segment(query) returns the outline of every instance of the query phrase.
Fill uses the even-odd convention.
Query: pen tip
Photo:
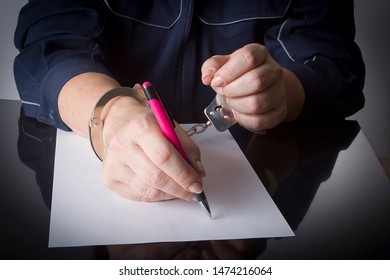
[[[209,204],[204,192],[199,193],[201,194],[196,194],[196,198],[199,203],[205,211],[209,216],[212,220],[212,216]]]
[[[208,203],[206,199],[204,202],[203,200],[203,206],[210,218],[210,219],[214,219],[212,217],[212,214]]]

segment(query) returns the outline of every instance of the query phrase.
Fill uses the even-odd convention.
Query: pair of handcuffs
[[[101,117],[104,106],[111,100],[114,98],[122,96],[128,96],[134,98],[143,105],[148,106],[142,87],[137,83],[133,88],[127,87],[121,87],[110,90],[100,98],[92,112],[91,118],[88,124],[89,128],[89,135],[91,146],[97,157],[101,160],[103,159],[102,155],[104,150],[103,135],[102,136],[103,128],[103,121]],[[197,134],[203,133],[208,127],[213,126],[219,131],[222,132],[234,125],[237,121],[230,106],[224,97],[217,95],[216,96],[213,101],[203,110],[208,120],[206,123],[199,123],[186,130],[187,135],[190,136]]]

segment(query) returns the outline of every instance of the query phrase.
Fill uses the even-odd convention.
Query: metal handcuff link
[[[196,124],[190,128],[186,132],[188,136],[191,136],[197,134],[203,133],[206,129],[212,125],[219,131],[222,132],[234,125],[237,121],[234,116],[232,109],[224,97],[217,95],[216,96],[213,101],[205,108],[204,113],[209,121],[205,123]]]

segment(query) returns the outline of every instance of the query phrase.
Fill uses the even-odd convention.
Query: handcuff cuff
[[[147,101],[144,95],[142,88],[138,83],[133,88],[127,87],[123,87],[115,88],[109,91],[102,96],[96,104],[92,112],[91,118],[88,123],[89,131],[89,137],[91,146],[94,152],[98,158],[102,161],[103,159],[104,148],[103,135],[103,121],[101,118],[102,113],[105,106],[108,102],[117,97],[128,96],[134,98],[142,104],[147,104]]]

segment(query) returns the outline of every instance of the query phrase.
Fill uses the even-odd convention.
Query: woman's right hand
[[[145,201],[154,201],[171,199],[176,197],[187,200],[193,200],[193,193],[200,192],[202,188],[202,178],[204,170],[200,162],[200,152],[198,147],[186,134],[180,126],[176,126],[176,131],[190,160],[192,167],[185,161],[169,141],[164,137],[156,120],[150,108],[142,104],[134,98],[127,96],[114,98],[106,104],[102,112],[104,153],[103,154],[103,183],[115,192],[129,199]],[[88,124],[94,107],[98,100],[107,92],[121,86],[118,82],[106,75],[98,73],[83,73],[72,78],[64,86],[59,95],[58,103],[61,119],[76,133],[84,137],[88,137]]]
[[[194,193],[199,193],[202,189],[202,178],[205,174],[200,159],[200,152],[198,147],[186,134],[180,126],[176,125],[176,131],[190,159],[191,165],[186,162],[176,149],[164,136],[150,108],[142,105],[135,99],[128,97],[121,97],[112,102],[105,118],[103,132],[103,139],[105,146],[103,161],[103,183],[112,190],[122,196],[133,200],[148,201],[157,201],[178,198],[190,201],[194,201]]]

